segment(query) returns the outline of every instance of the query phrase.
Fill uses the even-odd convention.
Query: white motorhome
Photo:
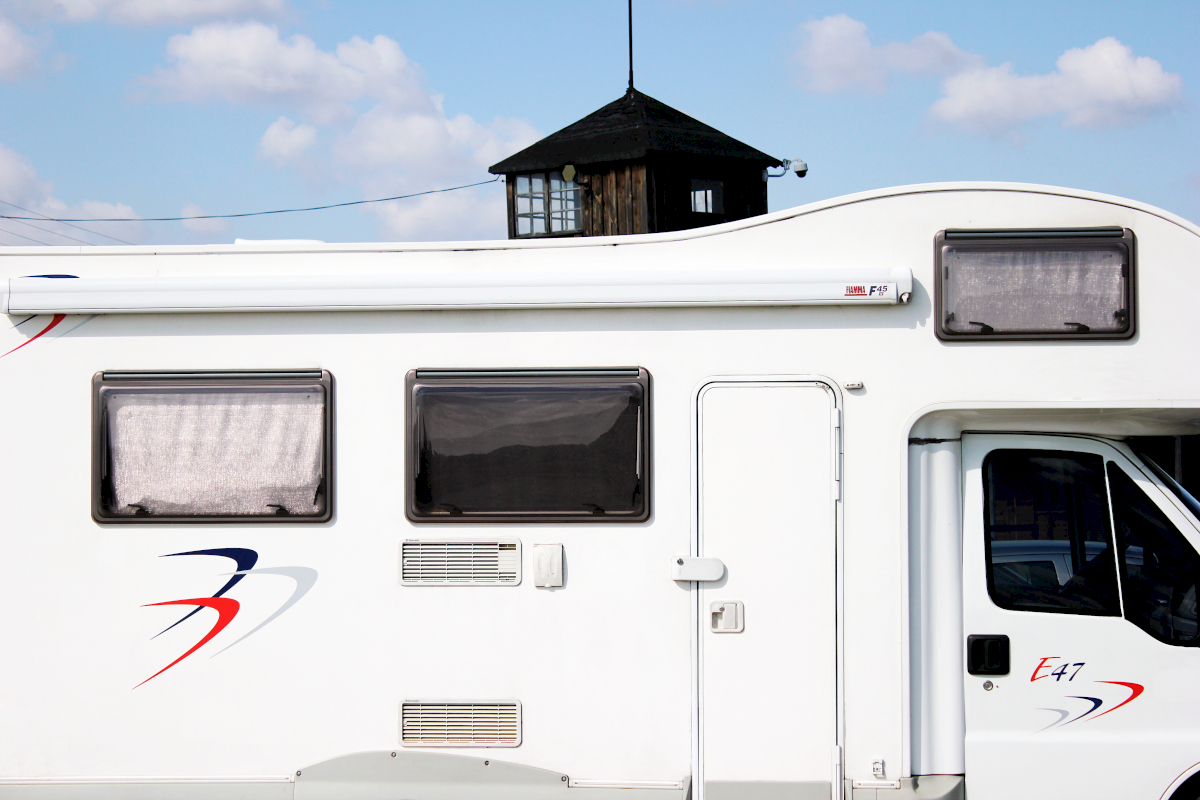
[[[1200,228],[1140,203],[1079,191],[1011,184],[937,184],[864,193],[708,229],[631,237],[436,244],[249,243],[199,247],[5,248],[2,269],[5,532],[0,571],[0,798],[286,798],[656,800],[886,800],[896,798],[1196,799],[1200,785],[1200,636],[1197,631],[1200,507],[1166,472],[1134,454],[1126,437],[1189,435],[1200,422],[1200,375],[1188,366],[1200,292]]]

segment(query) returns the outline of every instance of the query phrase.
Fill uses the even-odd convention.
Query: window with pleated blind
[[[331,517],[331,445],[330,414],[332,379],[327,371],[216,373],[99,373],[95,379],[93,514],[101,522],[242,521],[325,521]]]

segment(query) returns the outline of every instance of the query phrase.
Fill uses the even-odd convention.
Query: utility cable
[[[0,232],[6,233],[28,241],[47,246],[53,246],[48,243],[43,242],[2,228],[0,228]]]
[[[15,220],[10,220],[42,232],[68,239],[86,245],[90,245],[93,243],[86,240],[82,240],[50,229],[46,229],[21,220],[13,219]]]
[[[368,200],[353,201],[322,206],[229,214],[198,215],[190,216],[151,218],[93,218],[81,219],[44,217],[46,221],[67,223],[78,222],[158,222],[215,219],[229,219],[289,213],[314,211],[406,199],[422,196],[448,192],[494,183],[500,180],[502,176],[498,176],[493,179],[449,188],[425,191],[404,195]],[[21,220],[37,220],[37,217],[25,217],[9,215],[0,215],[0,219]]]
[[[113,240],[126,245],[133,245],[133,243],[110,235],[87,229],[77,225],[72,225],[62,220],[52,220],[47,216],[4,200],[0,199],[0,203],[13,207],[31,214],[36,214],[39,218],[51,221],[57,221],[87,233]]]

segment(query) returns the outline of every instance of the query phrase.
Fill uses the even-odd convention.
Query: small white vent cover
[[[412,747],[515,747],[521,744],[521,703],[515,700],[479,701],[404,700],[401,706],[401,738],[403,746]]]
[[[521,583],[521,544],[518,538],[498,537],[488,540],[448,540],[408,539],[401,543],[401,584],[406,585],[515,585]]]

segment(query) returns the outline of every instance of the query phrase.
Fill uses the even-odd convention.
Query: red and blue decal
[[[49,323],[37,333],[22,343],[1,354],[0,358],[4,358],[47,334],[61,324],[65,320],[66,314],[53,314]],[[42,275],[21,276],[25,278],[60,279],[78,279],[78,276],[65,274],[46,274]],[[93,319],[98,315],[93,314],[85,318],[66,331],[60,331],[60,335],[65,335],[72,332]],[[12,330],[19,327],[41,315],[34,314],[13,325]]]
[[[136,686],[141,686],[183,661],[221,633],[234,619],[241,609],[241,604],[235,599],[224,596],[248,575],[275,575],[289,578],[295,582],[293,593],[283,604],[249,631],[214,654],[217,655],[242,641],[272,622],[298,602],[315,585],[318,575],[316,569],[300,566],[290,566],[255,568],[259,557],[256,551],[245,548],[219,548],[167,554],[162,557],[195,556],[216,556],[232,560],[237,568],[234,572],[224,574],[231,577],[213,596],[166,601],[147,604],[143,607],[176,605],[196,607],[152,638],[156,638],[186,621],[206,607],[217,611],[218,619],[200,640],[175,660]]]
[[[1039,731],[1062,727],[1086,719],[1097,719],[1130,703],[1144,693],[1145,687],[1137,683],[1122,681],[1092,681],[1093,684],[1104,684],[1120,686],[1129,691],[1129,695],[1116,704],[1098,714],[1094,713],[1104,706],[1105,699],[1084,695],[1067,695],[1064,699],[1080,700],[1090,705],[1083,711],[1055,708],[1039,708],[1038,710],[1055,712],[1059,714],[1059,718]],[[1043,657],[1031,673],[1030,682],[1052,678],[1056,683],[1066,678],[1068,683],[1072,682],[1082,669],[1086,666],[1086,662],[1071,662],[1067,660],[1060,664],[1051,663],[1061,660],[1059,656]]]
[[[15,347],[0,355],[0,359],[15,352],[43,336],[59,325],[65,318],[66,314],[54,314],[50,322],[41,330],[30,338]],[[34,317],[29,317],[12,327],[18,327]]]

